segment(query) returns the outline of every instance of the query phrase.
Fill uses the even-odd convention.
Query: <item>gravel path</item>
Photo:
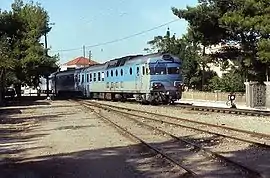
[[[190,111],[185,109],[179,108],[180,109],[175,109],[175,107],[170,108],[170,107],[155,106],[147,105],[143,105],[131,103],[112,102],[106,101],[96,101],[95,99],[95,102],[115,105],[116,106],[120,106],[124,107],[138,109],[157,113],[164,114],[177,117],[181,117],[187,119],[199,121],[206,122],[219,125],[225,125],[225,126],[237,128],[256,132],[261,133],[269,134],[270,136],[270,117],[268,116],[261,117],[241,115],[237,115],[220,113],[205,112],[195,111]]]
[[[28,106],[19,106],[15,107],[1,108],[0,113],[0,172],[0,177],[7,178],[27,177],[28,178],[63,177],[67,178],[76,177],[111,177],[123,178],[144,177],[179,177],[179,170],[176,168],[156,157],[146,149],[123,136],[114,129],[91,112],[83,107],[77,104],[66,101],[38,101],[34,105]]]

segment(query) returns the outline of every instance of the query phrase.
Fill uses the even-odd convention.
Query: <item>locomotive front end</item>
[[[151,102],[156,103],[173,103],[177,100],[181,99],[182,93],[182,87],[183,85],[181,67],[182,69],[182,64],[180,59],[171,55],[166,54],[168,55],[162,55],[162,60],[157,60],[154,64],[153,61],[150,65],[150,72],[151,78],[150,83],[151,87],[150,92],[151,90]]]

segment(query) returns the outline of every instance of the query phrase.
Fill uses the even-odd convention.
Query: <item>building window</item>
[[[132,68],[130,66],[130,72],[129,70],[131,76],[132,74]]]

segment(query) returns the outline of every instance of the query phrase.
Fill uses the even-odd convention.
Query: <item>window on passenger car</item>
[[[82,75],[82,83],[84,83],[84,75]]]
[[[94,81],[96,81],[96,73],[94,73],[93,80]]]
[[[89,74],[87,74],[86,81],[88,84],[89,80]]]
[[[149,68],[146,68],[146,75],[150,74],[149,73]]]
[[[113,70],[111,70],[111,75],[113,78]]]
[[[92,82],[92,73],[90,73],[90,82]]]
[[[130,75],[132,75],[132,68],[130,66]]]
[[[107,77],[109,77],[109,72],[107,70]]]
[[[121,76],[123,76],[123,69],[121,69],[120,74],[121,72]]]
[[[137,75],[139,75],[139,67],[137,67]]]
[[[143,66],[142,69],[142,74],[145,75],[145,66]]]
[[[104,72],[102,72],[101,77],[102,81],[104,81],[105,75],[104,77]]]
[[[98,81],[101,81],[101,76],[99,71],[98,74]]]
[[[118,70],[115,71],[116,75],[117,77],[118,75]]]

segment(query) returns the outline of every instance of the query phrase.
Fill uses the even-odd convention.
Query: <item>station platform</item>
[[[182,99],[177,101],[174,103],[185,104],[190,104],[196,106],[201,106],[216,107],[225,108],[229,108],[231,107],[226,105],[226,101],[218,101],[202,100],[198,100],[186,99]],[[239,103],[235,102],[237,109],[253,110],[264,111],[270,111],[270,108],[263,107],[257,108],[252,108],[245,105],[247,104],[243,103]]]

